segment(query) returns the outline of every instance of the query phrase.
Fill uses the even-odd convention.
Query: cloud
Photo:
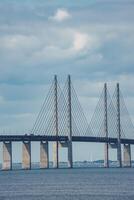
[[[71,15],[67,10],[63,9],[57,9],[57,10],[54,16],[50,17],[50,19],[55,20],[53,21],[61,22],[70,18],[71,18]]]
[[[35,38],[37,37],[30,35],[32,36],[28,36],[23,34],[14,34],[12,35],[6,35],[2,37],[0,37],[0,41],[1,47],[0,47],[1,49],[4,48],[7,50],[20,49],[21,49],[25,48],[25,51],[27,47],[27,49],[32,49],[36,47],[37,47],[38,43],[39,43],[38,38]]]
[[[74,50],[78,51],[86,48],[87,47],[88,47],[89,38],[87,34],[82,33],[78,32],[77,31],[74,35],[74,37],[73,46]]]
[[[92,8],[90,7],[73,6],[65,7],[68,9],[60,9],[61,5],[57,4],[46,6],[46,3],[29,3],[26,7],[23,2],[19,3],[17,1],[13,4],[8,4],[4,3],[1,5],[0,20],[0,67],[1,71],[0,76],[0,82],[1,86],[6,85],[3,89],[1,87],[0,103],[3,110],[2,115],[7,112],[7,116],[11,110],[13,110],[13,114],[18,113],[16,105],[16,101],[20,102],[20,108],[21,106],[21,99],[26,100],[25,104],[26,110],[24,109],[19,110],[19,113],[23,113],[23,111],[37,114],[41,104],[41,94],[44,97],[46,93],[42,93],[43,89],[48,82],[51,82],[51,79],[55,73],[59,75],[60,78],[65,77],[68,73],[72,74],[73,79],[79,79],[81,85],[87,85],[87,89],[93,98],[92,92],[96,89],[90,86],[93,80],[97,86],[96,82],[99,80],[103,83],[107,79],[113,81],[113,79],[121,80],[118,76],[125,73],[128,78],[121,81],[124,82],[123,86],[126,87],[127,94],[134,96],[127,85],[131,73],[133,81],[134,68],[133,67],[134,63],[133,59],[134,49],[134,33],[133,22],[134,16],[132,10],[133,6],[127,6],[128,13],[125,6],[121,4],[115,9],[116,4],[111,7],[105,1],[105,7],[102,15],[102,8],[96,4]],[[91,108],[93,104],[88,98],[83,103],[86,108],[87,102],[89,102]],[[63,22],[71,18],[70,23],[52,23],[51,19],[55,22]],[[18,90],[16,87],[12,90],[8,85],[14,85],[18,86]],[[85,99],[86,94],[80,93],[81,99]],[[90,80],[88,85],[87,83],[83,84],[82,80],[86,80]],[[7,117],[5,127],[11,121]],[[86,91],[84,89],[79,87],[77,91]],[[54,15],[49,17],[53,10],[56,11]],[[42,88],[39,90],[40,84],[42,84]],[[34,98],[39,97],[40,101]],[[29,85],[29,83],[31,87],[28,91]],[[2,106],[5,101],[5,107]],[[25,127],[25,121],[23,118],[24,125]],[[37,14],[41,12],[41,16]],[[10,107],[7,106],[9,102]],[[35,111],[32,109],[37,108]]]
[[[51,34],[51,30],[48,34],[49,34],[49,42],[43,42],[43,37],[42,40],[42,44],[44,43],[41,48],[38,48],[37,51],[33,52],[32,59],[31,57],[32,62],[40,64],[42,64],[46,62],[51,64],[52,66],[55,62],[60,65],[64,65],[66,60],[66,64],[69,62],[79,62],[87,57],[89,58],[91,63],[99,62],[102,58],[103,57],[101,53],[99,52],[96,53],[96,49],[98,49],[99,45],[100,45],[98,39],[91,34],[77,30],[72,28],[72,29],[65,28],[65,29],[52,30],[56,33],[55,34]]]

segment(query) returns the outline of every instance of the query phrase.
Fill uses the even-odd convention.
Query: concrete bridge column
[[[124,155],[124,167],[131,167],[131,148],[130,144],[124,144],[124,153],[123,151]]]
[[[5,170],[11,170],[12,168],[12,143],[10,142],[3,142],[3,164],[2,169]]]
[[[121,144],[122,143],[118,142],[117,147],[117,157],[118,165],[121,169],[122,165],[122,155],[121,148]]]
[[[54,142],[53,143],[53,166],[54,168],[58,168],[59,166],[58,152],[58,148],[59,144],[58,146],[58,141]]]
[[[104,167],[108,168],[109,166],[109,144],[105,143],[104,146]]]
[[[68,167],[71,168],[73,167],[73,163],[72,152],[72,141],[68,141]]]
[[[49,156],[48,145],[48,141],[41,141],[40,144],[40,168],[48,168],[49,166]]]
[[[23,141],[22,148],[22,168],[25,169],[31,169],[31,142],[29,141]]]
[[[73,167],[73,161],[72,156],[73,158],[72,153],[72,141],[66,141],[62,142],[59,142],[59,146],[63,148],[67,148],[68,150],[68,167],[71,168]]]

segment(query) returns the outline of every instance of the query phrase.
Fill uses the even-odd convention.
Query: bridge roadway
[[[32,141],[39,142],[40,144],[40,168],[49,168],[49,142],[53,142],[53,167],[58,169],[59,165],[58,152],[59,145],[68,149],[68,167],[71,168],[73,167],[73,160],[71,159],[73,154],[72,149],[72,142],[89,142],[104,143],[104,147],[106,147],[107,147],[107,152],[109,148],[113,148],[117,149],[117,160],[120,167],[122,167],[122,162],[124,167],[131,167],[131,144],[134,144],[134,139],[130,139],[122,138],[120,141],[121,144],[123,144],[123,163],[121,159],[121,165],[118,157],[118,153],[119,143],[118,138],[114,138],[86,136],[72,136],[71,139],[71,151],[70,148],[70,141],[68,136],[62,136],[36,135],[32,135],[34,134],[28,135],[29,134],[13,135],[8,134],[6,135],[0,135],[0,140],[3,144],[3,158],[2,169],[7,170],[11,170],[12,168],[12,142],[22,142],[22,168],[25,169],[31,169],[31,143]],[[105,148],[104,155],[104,165],[105,167],[109,167],[109,161],[108,157],[106,160],[106,148]],[[60,143],[58,146],[58,142]],[[55,147],[56,145],[57,149]]]
[[[48,142],[55,141],[62,141],[60,142],[68,141],[68,136],[54,136],[38,135],[0,135],[0,142],[14,142],[31,141],[50,141]],[[92,136],[72,136],[72,141],[75,142],[88,142],[105,143],[118,143],[118,142],[117,138],[96,137]],[[121,144],[134,144],[134,139],[121,138]]]

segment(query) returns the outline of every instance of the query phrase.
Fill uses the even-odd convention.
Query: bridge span
[[[0,136],[0,142],[3,142],[3,169],[6,170],[11,170],[12,168],[12,143],[15,142],[22,142],[23,147],[22,160],[22,168],[25,169],[31,169],[31,142],[40,142],[40,168],[49,168],[49,152],[48,150],[49,142],[58,142],[58,148],[60,147],[69,148],[68,144],[69,140],[68,136],[55,136],[35,135],[4,135]],[[107,144],[110,148],[114,148],[118,149],[118,139],[116,138],[96,137],[90,136],[72,136],[72,143],[75,142],[87,142],[102,143]],[[131,167],[131,152],[130,145],[134,145],[134,139],[121,139],[121,144],[123,145],[124,149],[124,162],[123,160],[124,167]],[[53,153],[54,153],[55,156],[55,150]],[[54,147],[55,149],[55,144]],[[72,166],[73,168],[73,163]]]
[[[28,141],[33,142],[39,141],[54,142],[56,141],[61,142],[65,142],[69,141],[68,136],[54,136],[38,135],[1,135],[0,138],[0,142],[17,142]],[[89,142],[102,143],[106,143],[110,144],[112,143],[116,144],[118,143],[118,139],[116,138],[97,137],[89,136],[72,136],[72,142]],[[134,144],[134,139],[121,138],[121,144]]]
[[[3,160],[2,169],[7,170],[12,170],[12,142],[22,142],[22,169],[31,169],[31,142],[35,141],[40,143],[40,168],[49,168],[49,149],[48,147],[50,142],[53,142],[53,168],[59,168],[59,148],[67,148],[68,152],[68,167],[71,168],[73,167],[73,142],[85,142],[104,143],[104,167],[109,167],[109,148],[113,148],[117,150],[117,159],[119,167],[131,167],[131,147],[134,143],[134,127],[125,104],[122,94],[119,87],[119,83],[117,83],[115,91],[112,97],[110,95],[107,88],[107,84],[105,82],[104,87],[92,118],[91,119],[90,123],[88,123],[73,86],[69,75],[64,87],[62,90],[58,84],[57,77],[55,74],[54,80],[51,86],[47,96],[38,115],[36,119],[33,127],[29,133],[15,134],[11,134],[7,132],[6,134],[0,134],[0,140],[3,144]],[[122,145],[123,147],[123,155],[122,152]]]

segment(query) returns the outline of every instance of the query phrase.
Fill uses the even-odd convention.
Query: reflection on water
[[[61,169],[55,170],[57,169],[41,170],[28,170],[0,171],[0,200],[42,200],[46,199],[51,200],[68,200],[68,199],[72,200],[76,199],[80,200],[84,200],[88,199],[93,200],[130,200],[128,199],[134,200],[134,169],[126,169],[128,168],[121,169],[113,168],[109,169],[99,168],[91,168],[89,169]]]

